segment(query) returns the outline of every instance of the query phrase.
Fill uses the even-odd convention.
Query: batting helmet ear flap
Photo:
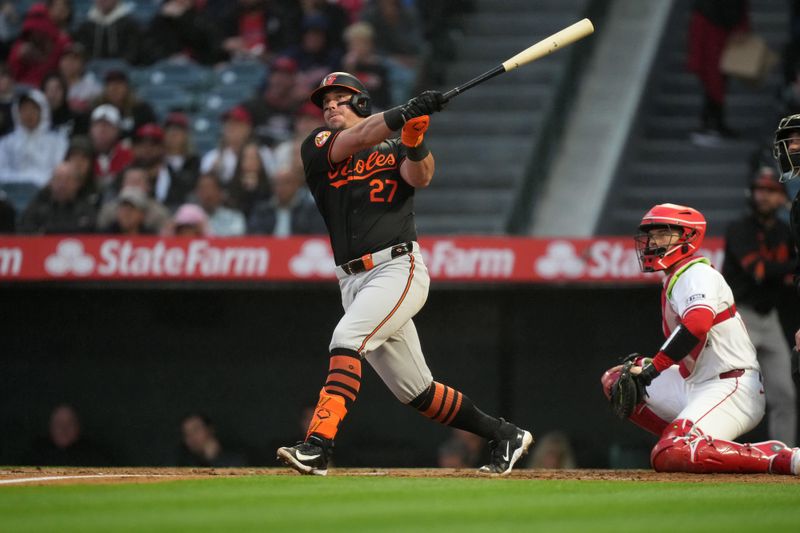
[[[369,96],[365,94],[361,93],[357,93],[352,96],[349,102],[350,105],[356,114],[362,117],[367,117],[371,115],[371,100]]]

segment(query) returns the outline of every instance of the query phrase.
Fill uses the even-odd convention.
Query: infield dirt
[[[135,468],[43,467],[0,467],[0,491],[3,486],[73,484],[147,483],[195,479],[247,476],[297,476],[295,472],[286,468],[209,468],[139,467]],[[783,476],[763,474],[705,474],[659,473],[648,470],[604,470],[600,469],[552,470],[532,470],[518,469],[503,479],[550,480],[584,480],[700,483],[704,482],[727,483],[790,483],[800,485],[800,476]],[[473,470],[446,469],[366,468],[353,469],[339,468],[329,470],[329,476],[381,476],[401,478],[487,478]]]

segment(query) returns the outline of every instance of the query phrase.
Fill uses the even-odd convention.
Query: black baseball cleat
[[[501,419],[503,425],[511,426],[507,431],[509,437],[491,441],[489,442],[490,448],[490,463],[481,467],[479,473],[488,475],[501,476],[509,474],[517,461],[528,453],[528,450],[534,441],[532,434],[528,431],[524,430],[506,422]]]
[[[312,435],[304,442],[300,442],[294,446],[290,447],[282,447],[277,450],[277,459],[281,461],[301,474],[306,475],[319,475],[323,476],[327,475],[327,467],[329,458],[332,454],[333,442],[332,440]]]

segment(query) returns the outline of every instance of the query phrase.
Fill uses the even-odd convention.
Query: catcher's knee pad
[[[668,437],[659,440],[651,452],[651,464],[654,470],[658,472],[685,472],[690,471],[691,457],[690,445],[687,437]]]

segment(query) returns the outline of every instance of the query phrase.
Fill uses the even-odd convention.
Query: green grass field
[[[251,476],[141,484],[22,486],[0,486],[0,532],[52,531],[56,532],[119,531],[285,531],[289,532],[380,531],[491,532],[510,531],[577,532],[627,531],[780,532],[800,532],[800,483],[676,483],[616,481],[574,481],[505,479],[355,477]]]

